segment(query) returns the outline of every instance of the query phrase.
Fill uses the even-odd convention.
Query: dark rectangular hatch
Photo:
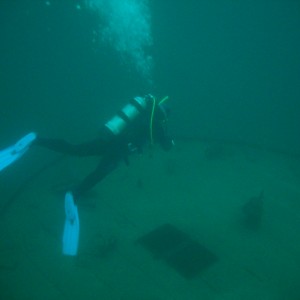
[[[165,224],[142,236],[136,241],[146,249],[152,253],[155,258],[165,261],[169,266],[173,268],[184,277],[188,279],[191,279],[196,277],[218,260],[216,255],[198,242],[189,237],[190,236],[170,224]]]

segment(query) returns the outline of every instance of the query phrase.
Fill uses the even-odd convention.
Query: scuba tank
[[[127,127],[143,113],[148,109],[148,106],[150,101],[154,101],[154,97],[152,95],[148,95],[144,97],[135,97],[112,118],[104,125],[116,136],[120,135]]]
[[[167,129],[167,125],[168,113],[167,109],[163,105],[166,100],[168,100],[168,96],[164,97],[164,98],[157,102],[154,96],[149,94],[144,97],[135,97],[125,106],[112,118],[107,122],[105,123],[105,127],[113,136],[117,137],[124,134],[124,131],[134,123],[142,114],[146,117],[145,121],[149,123],[148,127],[149,133],[150,147],[152,147],[154,143],[154,134],[157,141],[165,151],[171,149],[175,142],[168,136]],[[137,124],[137,127],[141,126]]]

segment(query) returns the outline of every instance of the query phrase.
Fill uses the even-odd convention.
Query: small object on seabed
[[[206,148],[204,152],[204,157],[208,160],[212,161],[217,160],[223,160],[227,159],[233,155],[233,152],[227,147],[222,143],[218,142],[214,142],[216,143],[209,144]]]
[[[243,225],[247,228],[252,230],[256,230],[260,229],[264,212],[263,203],[264,195],[264,191],[262,191],[259,195],[259,196],[252,197],[243,205],[242,210],[243,215],[242,217]]]

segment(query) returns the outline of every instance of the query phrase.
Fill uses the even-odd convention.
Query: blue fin
[[[74,203],[74,201],[72,193],[68,192],[67,192],[65,196],[65,209],[66,217],[63,236],[63,254],[73,256],[77,255],[78,246],[79,240],[79,234],[80,228],[78,212],[77,206]]]
[[[29,148],[31,144],[36,138],[36,134],[32,132],[28,134],[18,141],[16,144],[5,149],[0,151],[0,171],[1,171],[13,163],[25,154]]]

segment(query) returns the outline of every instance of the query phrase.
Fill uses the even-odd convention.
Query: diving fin
[[[79,230],[80,228],[78,212],[77,206],[74,204],[74,200],[73,196],[71,192],[67,192],[65,196],[65,210],[66,216],[64,228],[63,239],[63,255],[76,256],[77,254],[79,238]]]
[[[21,157],[29,148],[32,143],[36,138],[37,137],[35,133],[31,132],[19,140],[16,144],[9,147],[5,149],[0,151],[0,171],[1,171],[10,165]]]

